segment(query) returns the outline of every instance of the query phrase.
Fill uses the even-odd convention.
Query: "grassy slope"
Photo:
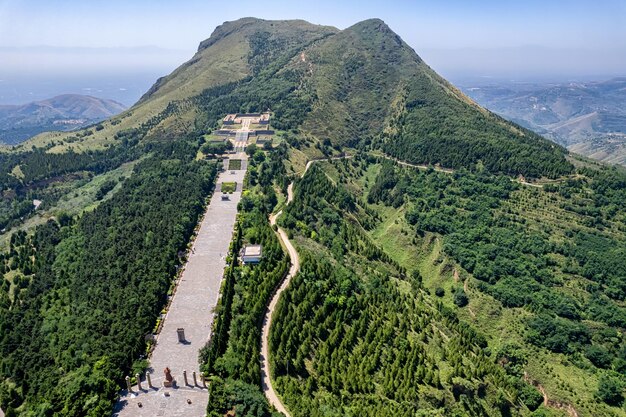
[[[551,400],[574,405],[580,416],[625,416],[626,412],[596,401],[594,397],[600,373],[593,367],[582,369],[572,364],[566,355],[553,353],[530,345],[525,340],[526,327],[524,321],[533,314],[523,308],[504,308],[500,302],[476,288],[477,281],[443,252],[441,236],[427,232],[424,237],[415,237],[413,229],[404,218],[405,206],[394,208],[378,204],[370,204],[381,217],[381,221],[370,233],[371,237],[390,257],[409,270],[419,270],[424,280],[424,285],[432,294],[437,287],[444,288],[445,294],[442,300],[445,305],[456,309],[461,319],[478,329],[488,337],[490,347],[495,351],[504,343],[514,341],[525,347],[530,353],[526,370],[531,378],[539,382],[546,390]],[[562,209],[563,197],[530,188],[522,188],[514,193],[512,199],[506,202],[502,210],[508,210],[525,219],[529,228],[539,228],[548,223],[555,229],[555,239],[566,239],[562,232],[574,226],[589,229],[581,225],[584,217]],[[370,165],[363,174],[347,179],[349,188],[357,195],[361,195],[363,205],[369,188],[380,169],[380,165]],[[465,308],[456,308],[453,302],[453,290],[464,285],[471,303]],[[584,282],[573,281],[566,282],[560,290],[571,295],[576,292],[581,293]],[[323,163],[325,171],[337,181],[340,177],[346,182],[346,174],[340,175],[337,168],[338,163]],[[623,240],[623,234],[615,227],[605,232]],[[564,413],[563,409],[551,408],[555,416]]]
[[[385,103],[391,101],[399,92],[402,77],[411,76],[411,63],[416,56],[412,56],[408,48],[398,48],[399,38],[392,35],[382,21],[374,19],[353,26],[308,49],[302,57],[310,67],[310,78],[318,97],[316,105],[304,124],[305,129],[320,138],[328,137],[335,142],[342,143],[359,139],[359,135],[364,134],[370,135],[374,132],[381,130],[388,115],[388,109]],[[376,30],[380,26],[382,31]]]
[[[366,141],[373,140],[384,148],[394,152],[397,157],[414,162],[440,163],[453,167],[476,162],[484,158],[493,170],[527,172],[531,176],[558,175],[568,171],[568,164],[563,160],[565,150],[518,126],[504,120],[482,108],[437,74],[380,19],[371,19],[354,25],[309,47],[289,65],[294,68],[306,66],[306,74],[303,80],[315,91],[316,99],[312,109],[302,124],[303,132],[319,140],[329,139],[334,145],[361,145]],[[504,164],[490,160],[486,155],[495,154],[507,159],[517,152],[525,158],[534,152],[535,157],[518,164]],[[459,155],[453,159],[447,154],[446,149]],[[556,174],[550,172],[549,165],[554,165]],[[525,169],[529,165],[538,164],[534,169]],[[377,140],[383,131],[383,141]]]
[[[232,22],[228,22],[218,27],[210,38],[202,43],[194,57],[171,74],[159,80],[144,96],[137,105],[116,117],[101,123],[103,128],[99,130],[92,128],[69,133],[56,132],[40,135],[25,143],[12,149],[4,148],[6,152],[29,150],[33,147],[46,147],[50,153],[62,153],[70,150],[80,152],[104,149],[122,143],[114,137],[121,132],[136,130],[140,132],[135,138],[146,140],[153,138],[175,138],[198,130],[210,128],[201,116],[198,109],[192,102],[192,98],[211,87],[237,81],[249,76],[253,70],[250,60],[251,51],[250,44],[259,33],[272,33],[274,38],[283,41],[282,45],[291,47],[305,44],[316,38],[337,30],[333,28],[315,25],[302,21],[269,21],[247,18]],[[71,200],[70,212],[74,214],[89,206],[92,202],[72,197],[76,186],[66,183],[67,195],[65,200]],[[163,113],[170,103],[180,103],[176,111],[158,119],[158,123],[147,123]],[[46,216],[38,216],[25,222],[22,228],[30,229],[45,220]],[[14,167],[14,174],[19,177],[20,173],[19,167]],[[212,123],[217,117],[211,117]],[[279,53],[286,53],[281,49]]]
[[[208,40],[202,42],[195,56],[168,76],[161,79],[147,92],[137,105],[115,118],[103,123],[104,129],[97,131],[93,129],[80,132],[43,134],[22,145],[20,149],[28,149],[32,146],[51,146],[50,152],[81,151],[104,148],[116,144],[115,134],[138,127],[165,110],[168,104],[184,101],[211,87],[243,79],[254,73],[256,64],[267,66],[272,63],[255,58],[255,62],[250,62],[251,42],[264,33],[271,33],[273,38],[282,41],[270,47],[268,56],[272,57],[271,47],[280,47],[282,51],[295,44],[304,45],[321,36],[333,34],[307,47],[276,74],[282,77],[301,77],[299,89],[308,90],[315,97],[312,109],[302,122],[302,132],[313,143],[329,138],[335,143],[355,143],[362,140],[375,138],[383,130],[397,130],[398,118],[403,111],[409,92],[415,90],[414,79],[419,76],[433,91],[482,115],[505,130],[518,133],[517,128],[497,118],[478,106],[431,70],[411,48],[407,45],[380,20],[372,19],[357,24],[343,31],[328,27],[313,25],[303,21],[268,21],[250,18],[246,18],[220,25]],[[188,103],[147,130],[149,135],[167,137],[207,127],[194,103]],[[310,148],[304,151],[310,157],[317,155]]]

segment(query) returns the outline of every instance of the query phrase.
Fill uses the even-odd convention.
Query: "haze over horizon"
[[[381,18],[412,47],[434,69],[453,81],[469,78],[492,77],[526,80],[547,79],[559,81],[574,79],[604,79],[626,75],[626,4],[616,0],[593,2],[586,0],[544,2],[533,0],[522,3],[487,0],[471,5],[459,0],[432,2],[389,1],[382,4],[372,1],[337,4],[329,0],[322,0],[313,8],[282,0],[261,3],[244,0],[229,8],[218,2],[193,0],[174,2],[139,0],[132,3],[116,0],[103,3],[62,0],[57,2],[0,0],[0,59],[3,65],[0,69],[0,104],[26,102],[55,91],[55,86],[69,86],[79,75],[84,80],[68,92],[91,91],[130,104],[159,76],[167,74],[192,56],[200,42],[209,37],[215,27],[226,21],[251,16],[267,19],[303,19],[318,24],[331,25],[343,29],[361,20],[373,17]],[[100,79],[112,85],[110,91],[97,83]],[[22,85],[32,85],[36,91],[21,90]]]

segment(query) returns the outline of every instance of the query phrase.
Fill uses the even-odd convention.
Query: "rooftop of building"
[[[243,256],[247,256],[245,257],[252,256],[260,256],[262,252],[262,245],[246,245],[244,248],[243,252]]]

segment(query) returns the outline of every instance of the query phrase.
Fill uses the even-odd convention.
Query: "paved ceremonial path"
[[[145,376],[142,376],[142,391],[135,386],[130,394],[124,391],[114,410],[114,416],[125,417],[151,417],[160,416],[171,417],[178,416],[201,417],[205,416],[208,402],[208,390],[202,386],[200,379],[198,355],[200,350],[208,341],[214,317],[214,309],[217,303],[225,265],[225,260],[232,237],[244,177],[247,164],[245,152],[232,156],[237,159],[243,159],[242,169],[234,171],[227,169],[219,175],[215,191],[206,210],[187,262],[178,285],[150,360],[151,381],[154,388],[149,388]],[[222,200],[221,183],[237,181],[237,189],[228,200]],[[177,384],[176,388],[163,388],[164,370],[167,366],[171,369],[171,373]],[[184,328],[186,342],[179,343],[177,333],[177,328]],[[183,370],[187,371],[188,386],[183,380]],[[196,372],[197,383],[194,387],[192,373]],[[227,160],[223,166],[228,167]]]

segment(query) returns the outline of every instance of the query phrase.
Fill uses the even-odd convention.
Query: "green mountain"
[[[0,155],[0,223],[6,249],[0,263],[4,276],[0,290],[0,404],[9,414],[59,416],[107,415],[126,374],[144,369],[145,337],[155,326],[185,249],[221,166],[202,152],[224,114],[270,110],[277,139],[271,147],[252,148],[233,252],[246,243],[262,243],[267,257],[258,267],[231,265],[227,270],[213,338],[200,355],[211,385],[208,415],[273,415],[261,389],[260,332],[266,305],[288,265],[267,216],[283,209],[279,222],[300,253],[301,269],[279,301],[269,340],[272,379],[292,416],[354,415],[373,416],[563,416],[625,415],[623,401],[626,378],[625,328],[626,174],[568,153],[565,149],[480,107],[435,73],[381,19],[366,20],[344,30],[297,21],[269,21],[247,18],[219,26],[190,61],[156,83],[135,106],[98,126],[71,133],[45,133]],[[288,185],[293,181],[294,200],[285,206]],[[318,159],[303,176],[307,161]],[[44,201],[35,210],[33,200]]]
[[[202,42],[195,56],[167,77],[160,79],[132,109],[116,118],[120,123],[105,125],[105,129],[73,147],[98,147],[110,144],[129,127],[145,131],[147,137],[205,130],[223,113],[269,107],[275,112],[280,128],[297,128],[314,141],[328,140],[335,146],[353,145],[365,141],[379,140],[391,155],[417,163],[428,163],[454,167],[481,164],[490,170],[535,177],[553,177],[571,172],[572,167],[565,160],[565,150],[529,131],[505,121],[479,107],[433,71],[380,19],[364,21],[342,31],[301,21],[272,22],[246,18],[219,26],[207,41]],[[32,141],[36,145],[64,140],[60,136],[43,136]],[[206,104],[219,103],[206,118]],[[57,149],[66,149],[67,145],[57,145]],[[197,115],[198,106],[205,112]],[[455,152],[446,152],[453,146]]]

